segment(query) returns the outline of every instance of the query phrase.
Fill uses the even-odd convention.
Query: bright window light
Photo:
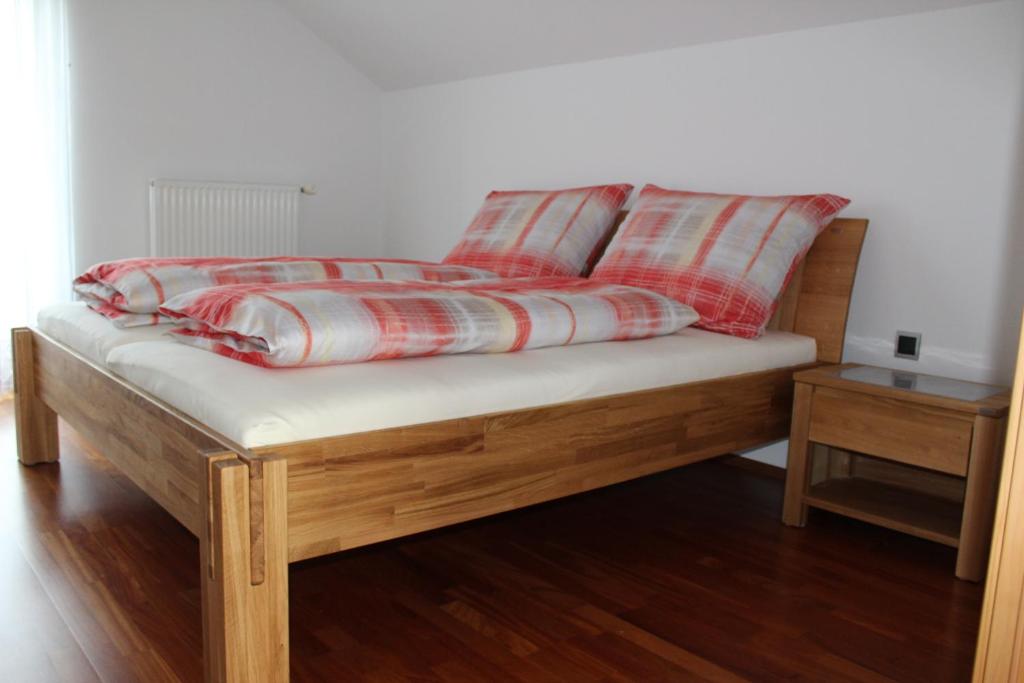
[[[68,63],[65,0],[0,0],[0,395],[12,390],[12,372],[9,329],[33,323],[40,307],[70,298],[71,256],[71,221],[70,217]]]

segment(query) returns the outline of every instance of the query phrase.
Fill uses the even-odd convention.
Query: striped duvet
[[[268,257],[260,258],[137,258],[99,263],[74,280],[74,290],[88,305],[120,327],[153,325],[170,321],[158,312],[159,306],[180,294],[221,285],[255,283],[259,284],[333,280],[415,280],[443,282],[497,278],[491,271],[465,266],[395,259],[370,260],[345,258]]]
[[[337,281],[230,285],[189,292],[169,300],[159,311],[180,324],[170,331],[181,342],[263,367],[292,367],[326,365],[441,354],[509,352],[544,347],[603,341],[636,339],[670,334],[699,320],[693,308],[656,293],[628,286],[598,283],[584,279],[550,277],[454,284],[415,282],[351,282]]]

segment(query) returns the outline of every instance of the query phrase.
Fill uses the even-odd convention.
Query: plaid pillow
[[[831,194],[765,197],[670,191],[648,184],[590,277],[595,280],[636,286],[662,293],[695,308],[702,318],[697,327],[745,338],[761,336],[777,305],[777,300],[816,237],[850,201]]]
[[[489,270],[503,277],[579,276],[593,263],[632,187],[628,183],[550,191],[492,191],[460,241],[442,262]]]

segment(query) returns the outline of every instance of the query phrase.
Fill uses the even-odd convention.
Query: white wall
[[[439,258],[451,247],[488,190],[626,181],[714,191],[759,193],[836,192],[855,200],[845,215],[871,218],[851,311],[846,358],[982,380],[1008,380],[1011,354],[1002,339],[1019,318],[1020,298],[1009,292],[1012,186],[1020,126],[1024,7],[1016,0],[692,47],[650,54],[540,69],[384,94],[385,173],[389,186],[388,251],[393,256]],[[891,342],[897,329],[923,332],[921,361],[896,363]]]
[[[73,177],[77,267],[81,269],[97,261],[147,254],[147,184],[152,177],[316,184],[320,194],[303,199],[300,248],[305,252],[379,256],[383,243],[380,203],[380,90],[272,0],[85,0],[70,3]]]
[[[1018,339],[1021,334],[1021,311],[1024,306],[1024,73],[1021,73],[1020,115],[1014,152],[1015,156],[1015,167],[1010,180],[1011,195],[1007,218],[1007,237],[999,270],[1002,274],[1002,287],[993,293],[997,298],[997,309],[1003,313],[995,329],[994,344],[995,357],[1001,360],[1008,382],[1009,370],[1018,348]]]

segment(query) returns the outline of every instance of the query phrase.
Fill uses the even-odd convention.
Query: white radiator
[[[242,183],[165,180],[153,180],[150,185],[149,199],[150,221],[150,252],[152,256],[234,256],[247,257],[281,255],[296,255],[298,244],[299,204],[302,191],[300,186],[246,184]]]

